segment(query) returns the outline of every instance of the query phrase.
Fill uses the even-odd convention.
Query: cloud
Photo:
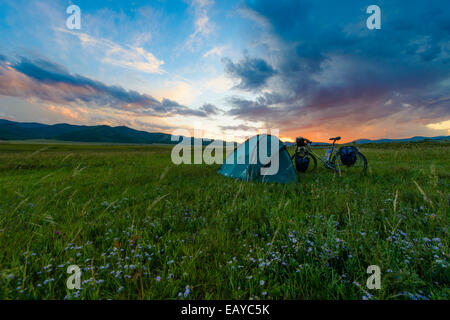
[[[203,54],[203,58],[206,58],[213,55],[222,56],[224,50],[228,48],[228,46],[215,46]]]
[[[66,118],[73,120],[81,121],[82,120],[86,120],[85,116],[89,113],[88,112],[85,108],[74,108],[74,109],[66,107],[60,106],[51,105],[47,107],[48,111],[61,115]]]
[[[450,135],[450,120],[446,120],[446,121],[439,122],[437,123],[433,123],[427,124],[427,128],[428,127],[432,129],[439,130],[446,130],[448,135]]]
[[[271,119],[274,118],[283,117],[283,112],[285,115],[286,111],[285,108],[280,107],[276,107],[277,101],[283,101],[281,97],[270,93],[266,93],[253,100],[246,99],[237,96],[233,96],[228,98],[228,102],[232,108],[226,113],[237,118],[256,122],[259,121],[263,121],[266,123],[272,123]]]
[[[196,44],[197,44],[205,37],[212,33],[214,29],[214,24],[210,20],[208,13],[208,8],[214,4],[214,1],[206,0],[192,0],[191,4],[191,8],[193,9],[195,17],[194,24],[195,29],[193,33],[189,35],[184,47],[193,50]]]
[[[200,110],[204,112],[208,115],[217,115],[223,112],[222,111],[222,110],[211,104],[204,104],[201,108],[200,106]]]
[[[208,117],[208,110],[202,109],[193,109],[166,98],[163,98],[161,102],[150,95],[131,90],[126,90],[119,86],[111,86],[84,76],[70,73],[65,67],[45,59],[30,59],[23,57],[14,62],[0,62],[0,94],[7,96],[20,97],[28,99],[37,99],[63,106],[88,106],[92,108],[110,108],[125,111],[137,115],[144,115],[162,117],[179,115],[203,117]]]
[[[185,106],[181,105],[176,102],[166,98],[164,98],[160,104],[153,108],[153,110],[162,113],[160,114],[171,115],[184,115],[189,116],[206,117],[209,115],[203,110],[199,110],[191,109]],[[151,111],[147,113],[149,113],[151,116],[152,112]]]
[[[140,128],[141,130],[157,132],[169,132],[173,130],[178,128],[178,127],[170,125],[165,124],[160,122],[156,123],[150,120],[130,119],[127,126],[131,127]]]
[[[95,38],[86,33],[76,32],[61,28],[57,28],[56,30],[70,34],[78,38],[83,46],[88,46],[93,47],[104,52],[103,62],[113,65],[136,70],[147,73],[158,74],[164,73],[164,71],[161,67],[164,63],[164,61],[157,58],[151,53],[139,46],[139,44],[148,40],[150,36],[149,34],[139,34],[137,39],[134,39],[138,46],[122,46],[112,41],[101,38]]]
[[[368,30],[365,25],[365,6],[357,1],[329,3],[313,1],[248,1],[241,14],[264,28],[260,29],[261,36],[252,43],[255,48],[263,48],[271,60],[272,65],[268,65],[264,59],[254,64],[248,56],[242,62],[234,63],[224,58],[226,73],[241,81],[238,87],[256,94],[256,99],[233,96],[228,99],[231,108],[227,113],[239,120],[263,121],[267,127],[281,128],[285,132],[320,131],[324,134],[341,130],[353,135],[370,127],[372,131],[368,134],[388,132],[380,128],[383,122],[395,126],[389,133],[395,135],[395,127],[405,126],[428,132],[425,124],[439,122],[450,118],[450,106],[448,96],[450,89],[450,9],[416,3],[406,6],[401,0],[382,4],[383,21],[381,30]],[[270,89],[266,84],[270,78]],[[425,18],[429,23],[421,23]]]
[[[158,83],[158,87],[154,89],[153,94],[158,100],[162,100],[165,97],[171,97],[171,99],[180,102],[181,104],[188,105],[192,104],[201,93],[201,87],[194,85],[189,81],[184,80],[186,79],[181,78],[181,79],[172,80],[168,80],[162,81]]]
[[[268,79],[272,77],[277,74],[277,71],[263,59],[255,58],[251,58],[245,55],[245,58],[239,62],[234,63],[228,58],[224,58],[222,60],[225,64],[225,71],[227,75],[233,78],[240,79],[240,82],[236,87],[243,90],[249,90],[249,91],[262,88],[266,85]]]
[[[271,29],[271,24],[268,19],[254,10],[251,9],[247,7],[242,7],[237,9],[237,11],[240,16],[246,19],[251,20],[264,29]]]
[[[260,128],[241,124],[239,125],[227,125],[220,126],[220,129],[224,131],[246,131],[253,132],[258,130]]]

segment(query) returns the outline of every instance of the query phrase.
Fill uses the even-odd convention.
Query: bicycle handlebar
[[[297,136],[296,141],[297,146],[301,146],[305,144],[311,144],[312,142],[312,141],[306,138],[302,137],[298,137]]]

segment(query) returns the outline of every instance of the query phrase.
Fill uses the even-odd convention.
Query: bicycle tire
[[[357,153],[357,157],[359,157],[362,161],[363,166],[362,167],[362,174],[364,175],[366,172],[368,165],[367,159],[366,158],[362,153],[358,151]],[[335,171],[338,171],[337,166],[336,159],[336,155],[333,155],[331,162],[335,167],[336,168]],[[344,165],[340,159],[341,164],[339,164],[339,167],[344,168],[350,168],[354,166],[355,165],[348,166]]]
[[[358,151],[357,154],[358,155],[360,156],[363,161],[363,169],[362,173],[365,174],[368,166],[368,163],[366,158],[362,153]]]
[[[315,156],[313,154],[309,153],[307,154],[309,158],[313,160],[313,168],[308,172],[314,172],[317,168],[317,160]],[[310,163],[311,165],[311,160]]]

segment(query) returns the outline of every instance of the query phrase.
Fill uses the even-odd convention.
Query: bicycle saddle
[[[332,140],[337,141],[341,139],[340,135],[339,137],[331,138],[328,140]]]

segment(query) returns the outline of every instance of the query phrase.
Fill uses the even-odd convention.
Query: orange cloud
[[[76,120],[81,120],[82,118],[80,115],[80,113],[70,109],[70,108],[60,106],[56,106],[52,105],[47,108],[49,111],[63,115],[65,117],[70,118]],[[82,109],[84,108],[78,108],[82,110]]]

